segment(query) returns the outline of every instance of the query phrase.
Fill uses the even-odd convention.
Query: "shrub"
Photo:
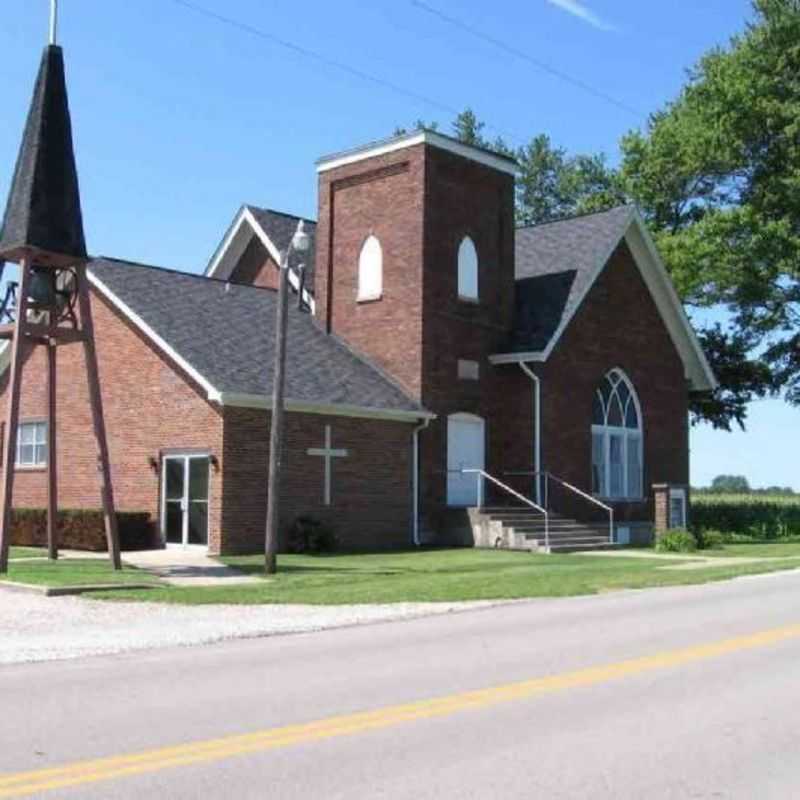
[[[337,537],[330,526],[314,518],[301,516],[296,519],[289,530],[288,539],[288,548],[291,553],[302,554],[318,554],[331,552],[335,550],[338,544]]]
[[[672,529],[667,531],[659,537],[656,543],[656,550],[662,552],[675,552],[679,553],[694,552],[698,547],[698,541],[692,533],[684,529]]]
[[[65,509],[58,512],[57,537],[58,546],[62,548],[102,552],[107,551],[103,512],[99,509]],[[116,512],[121,549],[127,551],[147,549],[160,546],[157,530],[149,512]],[[19,508],[13,510],[11,540],[13,545],[39,547],[46,546],[47,513],[45,509],[33,508]]]
[[[730,540],[730,536],[720,531],[709,529],[707,530],[698,531],[696,536],[699,549],[720,549]]]
[[[762,539],[773,539],[800,536],[800,497],[788,495],[734,494],[693,494],[691,514],[693,526],[697,531],[712,530],[720,530],[746,537]]]

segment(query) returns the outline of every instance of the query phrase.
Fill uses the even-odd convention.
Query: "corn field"
[[[692,497],[692,526],[700,531],[709,530],[718,530],[728,534],[735,534],[764,539],[773,539],[800,536],[800,495],[736,494],[705,494],[695,493]]]

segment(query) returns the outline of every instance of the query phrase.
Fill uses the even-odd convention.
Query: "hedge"
[[[68,509],[59,511],[57,533],[58,546],[62,548],[100,552],[107,551],[103,514],[100,509]],[[152,549],[160,546],[160,540],[155,524],[149,512],[116,512],[121,549],[127,551]],[[13,546],[44,547],[47,543],[46,527],[47,523],[46,509],[30,508],[13,509],[11,542]]]
[[[692,527],[701,532],[705,530],[717,530],[728,533],[766,539],[784,538],[792,536],[800,536],[800,497],[775,495],[695,494],[692,498],[692,507],[691,511]]]

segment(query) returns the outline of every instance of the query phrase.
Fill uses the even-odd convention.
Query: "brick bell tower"
[[[55,43],[56,0],[52,0],[50,44],[44,50],[18,157],[0,235],[0,264],[9,261],[19,264],[19,281],[7,295],[1,312],[12,322],[0,325],[0,337],[10,341],[9,395],[2,455],[3,473],[0,488],[0,572],[7,572],[10,541],[21,384],[26,357],[33,347],[45,347],[47,351],[47,454],[48,490],[47,529],[49,557],[57,558],[57,465],[56,404],[57,352],[61,346],[83,346],[86,364],[94,431],[97,445],[99,480],[109,554],[114,568],[121,569],[121,565],[107,444],[97,366],[86,266],[88,259],[85,242],[62,51]]]
[[[422,435],[420,457],[424,504],[429,512],[446,504],[447,440],[448,416],[461,413],[486,419],[487,438],[491,436],[493,374],[487,357],[496,352],[511,330],[514,300],[514,177],[517,170],[514,160],[430,131],[420,131],[321,159],[318,163],[319,191],[316,279],[317,316],[326,329],[374,361],[437,417]]]

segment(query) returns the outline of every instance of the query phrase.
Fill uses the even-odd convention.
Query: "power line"
[[[242,21],[231,18],[187,0],[173,0],[174,3],[187,9],[232,28],[277,45],[285,49],[361,80],[435,108],[452,115],[457,116],[464,109],[459,109],[435,99],[363,71],[346,63],[337,60]],[[489,124],[485,125],[501,135],[513,139],[519,139]]]
[[[643,113],[597,88],[554,67],[503,41],[483,32],[456,18],[444,13],[420,0],[410,0],[412,5],[450,25],[461,30],[527,62],[537,68],[590,94],[597,98],[613,105],[638,119],[644,117]]]

